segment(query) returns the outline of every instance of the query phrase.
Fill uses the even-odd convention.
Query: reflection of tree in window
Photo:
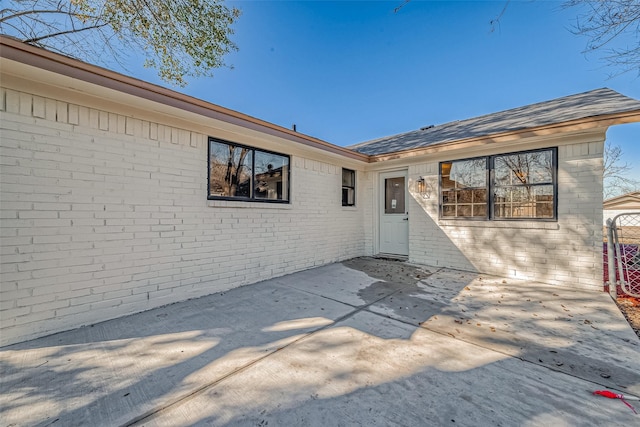
[[[499,156],[495,156],[494,189],[494,213],[496,217],[531,218],[552,218],[554,214],[553,201],[553,154],[551,150]]]
[[[217,140],[210,138],[209,143],[209,198],[236,198],[248,201],[253,200],[263,200],[287,202],[289,198],[289,164],[290,160],[288,156],[268,152],[254,148]]]
[[[491,156],[473,159],[444,162],[440,163],[441,189],[441,216],[447,217],[522,218],[553,219],[556,214],[555,198],[556,188],[555,175],[556,149],[543,150]],[[489,183],[487,179],[487,165],[492,179]],[[491,200],[488,194],[494,194]]]
[[[210,176],[210,195],[225,196],[251,197],[251,175],[252,151],[247,148],[211,141]]]

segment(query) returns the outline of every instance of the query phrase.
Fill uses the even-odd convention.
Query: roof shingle
[[[634,111],[640,111],[640,101],[626,96],[607,88],[602,88],[587,92],[529,105],[469,119],[451,122],[444,124],[422,128],[418,130],[368,141],[347,147],[355,151],[370,155],[386,154],[471,138],[474,138],[562,123],[585,118]]]

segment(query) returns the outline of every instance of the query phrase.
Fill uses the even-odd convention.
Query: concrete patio
[[[622,402],[591,395],[593,390],[608,389],[633,397],[640,396],[640,342],[607,294],[456,271],[414,266],[397,261],[360,258],[314,269],[11,346],[0,348],[0,417],[2,426],[157,426],[208,425],[224,426],[453,425],[459,426],[640,425],[640,415],[635,415]],[[639,410],[640,402],[629,400]]]

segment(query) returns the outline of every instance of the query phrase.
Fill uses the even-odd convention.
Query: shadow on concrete
[[[359,258],[210,296],[0,349],[1,403],[2,418],[17,425],[304,425],[423,425],[426,419],[430,424],[498,425],[558,423],[595,425],[613,420],[628,424],[635,420],[619,402],[595,399],[588,392],[600,388],[611,388],[627,394],[640,394],[640,343],[606,294],[580,293],[573,289],[504,279],[452,270],[438,270],[394,261]]]

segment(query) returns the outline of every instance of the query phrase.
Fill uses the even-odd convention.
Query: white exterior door
[[[409,234],[408,219],[408,202],[407,171],[396,172],[382,173],[380,176],[380,233],[379,252],[383,253],[401,255],[408,255],[409,251],[408,232]]]

